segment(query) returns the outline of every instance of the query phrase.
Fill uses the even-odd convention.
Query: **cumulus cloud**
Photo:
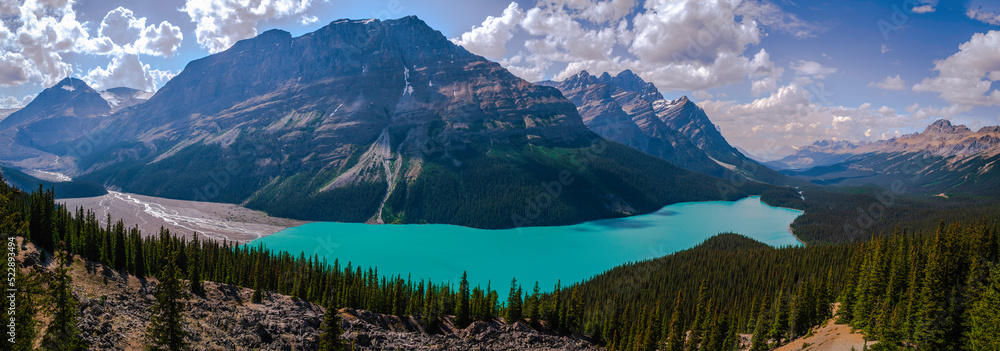
[[[73,8],[75,2],[71,0],[57,1],[25,1],[21,3],[6,1],[0,7],[0,12],[6,20],[5,24],[16,24],[12,29],[0,23],[0,47],[4,48],[0,58],[0,86],[16,86],[31,82],[49,86],[73,74],[75,68],[63,58],[68,53],[103,55],[144,54],[171,57],[180,45],[182,38],[181,29],[165,21],[157,25],[146,25],[146,17],[137,18],[131,10],[121,7],[108,11],[93,34],[87,24],[79,21]]]
[[[931,13],[935,11],[939,1],[937,0],[923,0],[921,1],[914,1],[917,3],[913,5],[911,11],[918,14]]]
[[[299,23],[304,26],[309,25],[315,23],[319,21],[318,17],[313,15],[313,16],[302,15],[300,18]]]
[[[732,101],[704,101],[698,103],[724,132],[726,138],[733,143],[758,154],[777,153],[780,145],[804,145],[820,140],[871,140],[894,136],[899,129],[915,128],[926,124],[926,115],[899,115],[894,109],[884,106],[874,110],[872,104],[865,103],[858,107],[828,106],[813,102],[817,99],[809,90],[795,83],[781,87],[771,95],[743,104]]]
[[[132,11],[123,7],[120,7],[108,12],[102,21],[98,33],[101,36],[108,37],[115,45],[122,46],[129,45],[138,40],[140,35],[145,28],[145,18],[140,19],[135,17]]]
[[[645,3],[644,12],[636,15],[633,21],[634,37],[628,50],[644,62],[673,63],[693,61],[704,64],[710,64],[723,55],[742,53],[748,45],[760,43],[761,32],[755,21],[746,16],[737,22],[734,3],[729,1],[706,1],[696,0],[682,1],[652,0]]]
[[[821,64],[813,61],[800,60],[797,64],[793,64],[791,67],[798,75],[805,76],[817,79],[825,79],[827,75],[834,74],[837,70],[837,68],[825,67]]]
[[[148,91],[154,91],[176,74],[170,72],[151,69],[149,65],[141,62],[137,54],[125,54],[114,57],[106,67],[97,67],[89,71],[83,78],[87,83],[96,89],[101,90],[117,87],[126,87]]]
[[[25,106],[33,100],[38,94],[32,94],[19,99],[15,97],[11,96],[0,96],[0,109],[17,109],[21,108]]]
[[[714,96],[710,93],[707,92],[703,90],[699,90],[691,93],[691,97],[697,100],[705,100],[712,99]]]
[[[480,26],[473,27],[471,31],[464,33],[458,38],[452,40],[455,44],[463,46],[470,51],[491,59],[497,60],[503,57],[506,53],[506,44],[512,37],[519,23],[524,16],[524,12],[519,7],[516,2],[511,2],[499,17],[490,16],[485,19]]]
[[[216,53],[227,49],[239,40],[250,38],[257,35],[256,25],[263,20],[302,15],[312,6],[312,0],[186,0],[185,6],[180,9],[187,13],[196,27],[195,33],[199,44],[211,53]]]
[[[938,96],[954,104],[985,106],[1000,105],[1000,91],[991,88],[994,81],[1000,80],[1000,32],[996,31],[974,34],[970,40],[960,45],[958,52],[944,59],[935,61],[934,69],[939,74],[935,77],[926,78],[921,82],[913,86],[913,90],[917,92],[938,92]]]
[[[106,38],[114,45],[106,51],[130,53],[134,54],[138,53],[158,56],[171,57],[179,47],[183,39],[183,35],[179,27],[173,25],[167,21],[163,21],[157,25],[146,25],[146,17],[137,18],[131,10],[123,7],[119,7],[107,13],[102,22],[98,34],[98,40]]]
[[[640,5],[634,0],[557,0],[538,3],[535,7],[523,9],[513,2],[498,17],[490,17],[480,25],[452,40],[473,52],[496,60],[517,75],[529,80],[539,80],[550,76],[558,81],[584,70],[597,73],[630,70],[664,90],[704,90],[750,79],[758,94],[775,91],[783,70],[774,64],[765,50],[750,48],[759,44],[765,27],[788,32],[798,37],[811,37],[823,29],[783,12],[777,6],[765,1],[697,0],[649,0]],[[522,48],[507,55],[510,42],[516,35],[525,37]],[[553,73],[553,68],[563,68]]]
[[[29,70],[33,65],[22,54],[18,53],[7,52],[0,55],[0,86],[13,86],[25,83],[33,73]]]
[[[873,82],[868,85],[869,87],[873,86],[885,90],[906,90],[907,87],[904,81],[899,75],[893,76],[887,76],[883,81],[879,82]]]
[[[988,24],[996,26],[1000,25],[1000,14],[990,11],[983,10],[981,6],[980,8],[974,9],[971,8],[967,9],[966,14],[969,18]]]
[[[182,33],[179,27],[173,25],[166,21],[162,21],[161,23],[155,26],[151,25],[143,29],[141,36],[134,44],[137,52],[157,56],[172,57],[180,45],[183,39]]]

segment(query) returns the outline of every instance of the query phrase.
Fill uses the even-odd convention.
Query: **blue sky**
[[[936,0],[879,1],[697,0],[594,0],[522,1],[388,0],[354,1],[326,0],[169,0],[151,1],[93,0],[26,0],[0,3],[0,107],[15,108],[28,102],[33,95],[68,75],[83,78],[100,90],[122,85],[154,91],[192,60],[225,49],[234,42],[276,27],[300,36],[339,18],[396,18],[414,14],[469,50],[498,62],[527,80],[562,79],[584,68],[594,74],[630,69],[657,85],[668,100],[687,94],[703,107],[731,142],[767,159],[779,156],[788,148],[824,139],[874,140],[919,131],[939,117],[975,127],[1000,124],[1000,94],[994,81],[1000,79],[1000,31],[1000,3],[979,0],[940,2]]]

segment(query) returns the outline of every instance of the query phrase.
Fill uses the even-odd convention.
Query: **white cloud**
[[[797,65],[795,63],[790,67],[799,75],[805,76],[817,79],[825,79],[827,75],[835,73],[838,68],[825,67],[821,64],[813,61],[800,60]]]
[[[14,86],[22,84],[28,81],[32,74],[30,70],[32,65],[21,53],[6,52],[0,55],[0,86]]]
[[[883,115],[888,116],[895,116],[896,112],[896,110],[887,106],[883,106],[881,107],[875,111]]]
[[[909,4],[913,4],[911,11],[918,14],[923,14],[935,12],[937,6],[940,0],[916,0]]]
[[[451,40],[456,44],[464,47],[471,52],[478,54],[491,59],[497,60],[503,57],[506,53],[506,43],[511,39],[518,24],[524,16],[524,12],[521,10],[516,2],[511,2],[500,17],[489,16],[484,20],[480,26],[474,27],[471,31],[464,33],[461,37]]]
[[[137,53],[168,57],[172,57],[180,45],[183,39],[183,35],[179,27],[173,25],[166,20],[157,25],[146,25],[146,17],[137,18],[131,10],[123,7],[119,7],[107,13],[102,22],[98,33],[99,37],[95,39],[101,48],[90,49],[90,52],[113,53],[123,52],[133,54]],[[108,38],[111,43],[110,47],[101,39]]]
[[[971,8],[967,9],[966,14],[969,18],[988,24],[996,26],[1000,26],[1000,14],[990,11],[983,10],[981,6],[980,8],[974,9]]]
[[[883,43],[881,46],[881,53],[884,54],[889,52],[892,50],[887,46],[888,45]]]
[[[0,109],[17,109],[21,108],[25,106],[33,100],[38,94],[32,94],[19,99],[15,97],[11,96],[0,96]]]
[[[954,104],[962,104],[984,106],[1000,105],[1000,91],[990,88],[994,81],[1000,80],[1000,31],[991,31],[985,34],[981,33],[974,34],[970,40],[960,45],[958,52],[949,57],[935,62],[934,70],[938,72],[938,76],[924,79],[921,83],[915,85],[912,89],[917,92],[938,92],[940,97]]]
[[[168,21],[164,21],[156,26],[150,25],[143,30],[140,38],[135,43],[136,50],[140,53],[159,56],[172,57],[180,45],[183,39],[182,33],[179,27],[171,25]]]
[[[73,7],[76,3],[72,0],[52,1],[29,1],[18,4],[7,1],[0,8],[6,19],[5,23],[17,23],[13,31],[4,25],[0,25],[0,47],[4,47],[0,59],[0,86],[13,86],[33,82],[46,86],[50,86],[74,73],[74,67],[62,57],[67,53],[100,55],[145,54],[171,57],[179,46],[182,38],[181,29],[165,21],[157,25],[146,26],[146,18],[136,18],[131,10],[121,7],[109,11],[96,29],[96,35],[92,37],[88,24],[78,21]]]
[[[713,95],[703,90],[699,90],[691,93],[691,97],[692,97],[697,100],[708,100],[713,98]]]
[[[741,3],[738,7],[736,12],[738,15],[750,17],[757,21],[764,26],[782,32],[790,34],[798,38],[807,38],[814,37],[826,31],[825,27],[802,20],[793,14],[782,11],[779,7],[767,1],[760,1],[748,0]]]
[[[888,76],[882,81],[877,83],[873,82],[868,85],[869,87],[873,86],[885,90],[906,90],[907,87],[904,81],[899,75],[893,76]]]
[[[140,35],[145,28],[145,18],[136,18],[131,10],[121,7],[119,7],[107,13],[102,21],[98,32],[99,36],[108,37],[115,45],[122,46],[131,44],[138,40]]]
[[[299,23],[304,26],[309,25],[315,23],[319,21],[318,17],[314,15],[312,16],[302,15],[300,18]]]
[[[176,74],[171,72],[152,69],[148,64],[143,64],[135,54],[124,54],[113,58],[107,67],[98,67],[89,71],[83,79],[95,89],[102,90],[117,87],[126,87],[149,91],[154,91]]]
[[[778,7],[762,1],[702,0],[647,0],[640,9],[633,0],[554,0],[523,10],[513,2],[498,17],[490,17],[480,25],[452,40],[473,52],[498,61],[516,75],[529,80],[539,80],[551,75],[552,79],[560,80],[585,70],[597,73],[630,70],[664,90],[703,90],[740,82],[746,79],[753,81],[758,94],[774,91],[784,70],[774,64],[765,49],[748,50],[750,46],[758,45],[763,34],[762,22],[776,30],[785,30],[799,37],[814,35],[817,27],[780,11]],[[523,34],[525,40],[521,49],[506,57],[508,43],[516,34]],[[554,74],[549,70],[556,67],[563,68]]]
[[[187,13],[196,26],[195,32],[199,45],[212,53],[220,52],[228,48],[238,41],[256,36],[258,22],[269,19],[300,15],[310,8],[312,0],[186,0],[185,6],[180,10]]]
[[[651,0],[645,3],[645,12],[636,15],[633,21],[634,35],[629,51],[637,56],[641,61],[649,63],[678,63],[694,61],[703,64],[711,64],[721,56],[742,53],[748,45],[760,43],[761,33],[756,21],[746,16],[740,22],[736,21],[735,6],[734,2],[718,0],[714,1],[692,0],[683,1]]]
[[[804,145],[820,140],[871,140],[893,134],[895,130],[918,127],[926,124],[926,115],[898,115],[894,109],[884,106],[874,110],[872,104],[865,103],[856,108],[840,106],[828,106],[813,102],[815,98],[809,90],[797,84],[793,83],[780,87],[774,94],[743,104],[731,101],[704,101],[698,103],[723,131],[725,136],[730,142],[760,154],[780,153],[779,145]]]

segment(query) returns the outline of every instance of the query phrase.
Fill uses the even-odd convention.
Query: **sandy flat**
[[[220,240],[226,239],[243,243],[280,231],[289,227],[301,225],[307,222],[267,216],[264,212],[251,210],[237,205],[229,204],[176,200],[127,193],[111,192],[106,195],[98,197],[67,199],[58,199],[57,202],[64,204],[73,211],[78,207],[92,210],[103,224],[109,211],[113,222],[122,219],[128,228],[137,225],[145,235],[157,234],[161,226],[168,229],[173,233],[190,237],[196,232],[201,236]]]

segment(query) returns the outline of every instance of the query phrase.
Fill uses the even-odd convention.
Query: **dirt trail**
[[[859,333],[853,333],[850,326],[845,324],[835,324],[836,316],[840,303],[834,303],[834,317],[829,319],[821,326],[813,331],[813,336],[809,337],[801,337],[793,340],[775,350],[780,351],[791,351],[800,350],[823,351],[827,350],[834,351],[847,351],[853,348],[860,351],[864,348],[865,342],[863,335]],[[868,343],[869,347],[876,342],[870,341]],[[807,344],[808,346],[802,347]]]

